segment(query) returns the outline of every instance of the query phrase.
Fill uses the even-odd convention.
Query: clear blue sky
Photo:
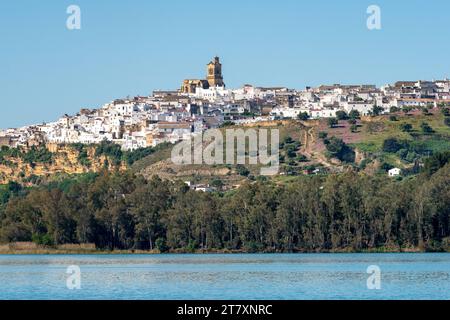
[[[204,78],[206,63],[215,55],[221,56],[225,81],[228,87],[238,87],[246,83],[262,86],[280,85],[298,88],[328,83],[372,83],[380,85],[398,80],[443,78],[450,75],[450,0],[345,0],[341,1],[319,0],[310,1],[290,0],[230,0],[222,1],[154,0],[150,1],[138,0],[117,1],[103,0],[28,0],[1,0],[0,5],[0,129],[55,120],[65,113],[73,114],[83,107],[94,108],[115,98],[131,95],[146,95],[155,89],[177,89],[184,78]],[[372,4],[380,5],[382,12],[382,30],[370,32],[366,27],[366,8]],[[77,31],[66,30],[66,7],[75,3],[81,7],[82,30]]]

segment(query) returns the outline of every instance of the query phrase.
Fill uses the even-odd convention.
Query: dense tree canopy
[[[447,154],[430,159],[422,174],[399,181],[384,176],[371,176],[353,171],[325,176],[299,177],[290,183],[278,185],[267,180],[248,183],[237,190],[224,193],[207,193],[192,191],[184,183],[164,181],[156,177],[148,181],[130,173],[113,173],[105,171],[95,175],[54,184],[25,189],[15,183],[0,188],[0,242],[29,241],[49,245],[72,243],[95,243],[99,249],[148,249],[192,251],[198,249],[220,249],[243,250],[250,252],[263,251],[305,251],[362,250],[380,248],[418,247],[430,250],[439,250],[450,241],[450,167]]]

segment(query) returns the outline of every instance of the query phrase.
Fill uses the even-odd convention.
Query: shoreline
[[[7,250],[0,250],[0,256],[9,255],[106,255],[160,255],[185,255],[190,254],[194,255],[217,254],[224,254],[228,255],[239,254],[318,254],[381,254],[404,253],[450,253],[450,251],[432,251],[415,248],[388,249],[384,248],[379,248],[367,250],[352,250],[348,249],[338,250],[320,250],[316,251],[298,250],[290,252],[274,251],[261,251],[231,250],[198,250],[194,251],[182,250],[172,250],[165,252],[161,252],[157,250],[103,250],[99,249],[89,250],[81,250],[83,249],[74,250],[51,248],[38,248],[40,249],[22,250],[13,249]]]
[[[213,248],[209,249],[188,249],[184,248],[174,249],[169,249],[163,252],[157,249],[149,250],[127,249],[122,250],[118,249],[110,250],[97,248],[93,243],[81,244],[66,244],[54,246],[50,246],[42,245],[31,242],[12,242],[14,243],[0,244],[0,256],[3,255],[140,255],[173,254],[194,254],[198,255],[209,254],[322,254],[326,253],[330,254],[355,253],[367,254],[380,253],[422,253],[445,252],[450,253],[450,247],[438,248],[442,250],[430,250],[433,248],[415,247],[408,247],[390,246],[367,249],[356,250],[353,248],[344,248],[328,250],[322,249],[312,250],[308,250],[301,248],[295,248],[291,251],[284,251],[267,248],[262,250],[253,250],[245,248],[239,249],[217,249]]]

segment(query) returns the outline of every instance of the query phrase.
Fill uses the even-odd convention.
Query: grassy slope
[[[410,123],[413,127],[412,134],[418,134],[420,140],[427,140],[427,146],[435,152],[446,150],[450,149],[450,128],[444,124],[444,116],[438,113],[430,115],[423,115],[420,113],[405,115],[401,114],[397,115],[398,121],[390,121],[388,116],[378,117],[375,121],[365,123],[361,131],[360,141],[354,144],[357,147],[362,151],[369,152],[379,152],[382,148],[383,141],[391,136],[403,140],[407,140],[411,141],[416,140],[410,133],[402,132],[400,128],[403,123]],[[422,122],[427,122],[433,129],[435,133],[428,135],[424,135],[421,131],[420,126]]]
[[[141,173],[148,177],[157,173],[164,178],[173,179],[180,179],[192,181],[199,183],[209,183],[215,179],[219,179],[223,181],[225,185],[239,185],[246,178],[236,173],[236,166],[224,164],[218,165],[185,165],[181,166],[171,163],[170,158],[172,146],[168,146],[170,147],[151,155],[139,161],[132,166],[132,171]],[[302,128],[298,122],[292,121],[285,122],[277,121],[278,122],[261,123],[250,126],[232,126],[220,129],[223,134],[224,140],[224,148],[226,148],[225,130],[230,129],[242,129],[246,130],[251,128],[257,130],[261,128],[268,129],[279,129],[280,137],[280,141],[284,141],[285,138],[289,136],[296,141],[300,141],[302,136]],[[250,172],[250,175],[258,176],[260,171],[261,165],[251,165],[247,164],[246,166]]]
[[[396,115],[398,121],[391,121],[389,115],[370,118],[366,118],[358,122],[358,131],[353,134],[350,130],[350,125],[345,121],[340,121],[336,128],[329,128],[326,119],[304,123],[297,121],[270,122],[253,125],[253,128],[275,128],[280,130],[280,143],[289,136],[295,141],[300,141],[303,147],[300,153],[309,152],[311,161],[307,163],[297,163],[298,166],[309,164],[316,165],[325,160],[325,147],[322,140],[318,138],[318,132],[323,131],[327,132],[328,137],[335,136],[339,137],[359,151],[364,152],[366,157],[374,157],[392,164],[403,166],[411,165],[400,160],[396,154],[388,154],[382,152],[383,141],[388,138],[393,137],[417,143],[423,143],[432,153],[450,149],[450,128],[444,124],[444,117],[437,109],[431,115],[424,115],[419,111],[407,115],[400,113]],[[222,180],[227,184],[239,184],[244,178],[236,173],[236,166],[222,165],[211,166],[207,165],[195,165],[175,166],[170,161],[170,154],[172,146],[169,146],[135,163],[132,168],[134,172],[140,172],[147,176],[161,173],[166,178],[176,178],[204,183],[209,182],[218,178]],[[425,121],[436,131],[431,134],[425,134],[421,132],[420,124]],[[406,133],[401,131],[400,127],[402,123],[412,123],[414,129],[412,133]],[[247,165],[251,175],[258,176],[260,165]],[[274,179],[280,182],[288,182],[291,178],[287,176],[279,176]],[[226,129],[248,129],[249,127],[234,126],[222,129],[224,133]],[[309,138],[308,150],[305,150],[305,138]],[[310,125],[310,130],[303,125]],[[331,166],[338,167],[339,163]]]
[[[169,144],[168,144],[161,146],[159,150],[156,152],[144,158],[137,161],[131,166],[131,170],[134,172],[139,172],[147,167],[148,167],[156,163],[164,160],[170,158],[173,145]]]
[[[446,150],[450,150],[450,128],[444,124],[444,116],[437,111],[430,115],[423,115],[420,111],[413,114],[406,115],[402,114],[397,114],[398,121],[390,121],[388,116],[378,117],[369,122],[365,122],[361,128],[359,138],[351,144],[354,147],[370,156],[375,156],[386,162],[404,167],[410,164],[401,161],[396,154],[388,154],[382,152],[382,146],[384,141],[388,138],[395,138],[402,140],[409,141],[410,143],[424,146],[431,153],[441,152]],[[422,122],[426,122],[433,128],[434,132],[430,134],[423,133],[420,126]],[[409,122],[413,127],[413,131],[409,133],[401,131],[401,125]]]

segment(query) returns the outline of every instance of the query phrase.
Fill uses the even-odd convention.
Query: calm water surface
[[[230,255],[31,255],[0,255],[0,299],[188,299],[354,299],[450,299],[450,254],[297,254],[249,255],[242,254]],[[367,267],[375,264],[381,268],[381,290],[371,290],[367,289]],[[66,272],[69,265],[78,265],[81,270],[81,290],[71,290],[67,288],[66,281],[69,276]]]

